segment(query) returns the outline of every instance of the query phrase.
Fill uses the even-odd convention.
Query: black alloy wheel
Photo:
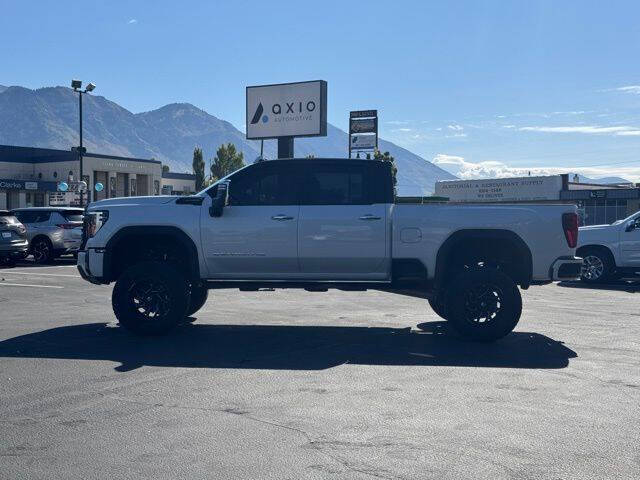
[[[53,251],[51,243],[48,239],[44,238],[37,238],[32,245],[31,252],[34,258],[35,263],[39,264],[43,264],[50,263],[53,258]]]
[[[518,287],[512,279],[498,269],[488,268],[469,270],[458,275],[452,282],[447,294],[447,320],[451,322],[453,328],[464,337],[474,340],[483,341],[493,341],[503,337],[512,331],[518,323],[522,308],[522,300]]]

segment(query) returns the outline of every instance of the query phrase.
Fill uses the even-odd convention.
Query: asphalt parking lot
[[[110,304],[111,286],[96,287],[81,280],[70,259],[44,268],[25,263],[0,271],[0,478],[17,479],[83,478],[358,479],[498,479],[538,479],[639,478],[640,469],[640,283],[623,282],[597,289],[574,284],[534,287],[523,293],[524,313],[515,332],[495,344],[475,344],[457,340],[423,300],[372,291],[366,293],[279,291],[250,292],[214,291],[195,324],[182,326],[169,337],[146,339],[136,338],[116,326]]]

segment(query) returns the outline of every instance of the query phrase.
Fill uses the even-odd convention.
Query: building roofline
[[[184,173],[174,172],[163,172],[162,174],[162,178],[171,179],[193,180],[195,181],[196,177],[195,174]]]
[[[77,155],[76,151],[43,148],[37,147],[30,147],[7,145],[0,145],[0,162],[29,163],[49,163],[65,161],[77,161]],[[87,152],[84,157],[102,158],[107,159],[160,164],[162,163],[158,160],[137,158]],[[8,158],[12,153],[19,158]]]

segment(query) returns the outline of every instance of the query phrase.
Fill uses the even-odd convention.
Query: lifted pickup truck
[[[115,283],[111,304],[121,325],[135,333],[149,335],[166,333],[177,324],[194,320],[189,317],[204,305],[210,289],[302,288],[310,291],[374,289],[427,298],[437,314],[448,321],[464,337],[486,341],[501,338],[513,330],[520,317],[522,305],[519,289],[559,279],[577,279],[582,261],[574,256],[578,232],[576,207],[564,205],[515,205],[395,204],[392,172],[389,163],[370,160],[323,159],[268,160],[242,168],[196,195],[117,198],[93,202],[86,211],[83,244],[78,255],[78,268],[83,278],[97,284]]]

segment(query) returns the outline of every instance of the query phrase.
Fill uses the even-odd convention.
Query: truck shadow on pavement
[[[487,344],[467,342],[459,339],[449,332],[446,322],[427,322],[419,325],[420,330],[375,327],[236,325],[190,324],[181,326],[166,337],[144,338],[136,337],[121,328],[103,323],[96,323],[59,327],[0,341],[0,358],[39,358],[85,360],[103,360],[121,362],[116,371],[128,371],[144,366],[248,369],[321,370],[344,364],[400,366],[443,366],[540,369],[557,369],[566,367],[577,354],[562,343],[540,334],[516,331],[495,343]]]

